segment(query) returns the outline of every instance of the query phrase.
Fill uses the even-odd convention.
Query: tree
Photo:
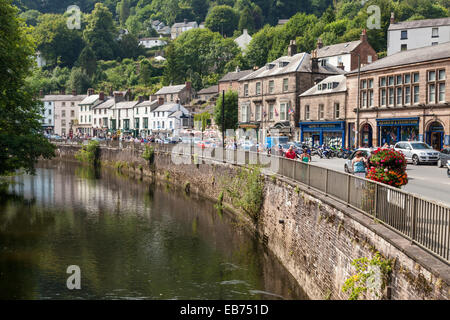
[[[34,64],[33,57],[35,50],[35,46],[24,24],[17,18],[18,10],[11,4],[11,0],[0,0],[0,51],[0,68],[2,75],[0,81],[0,176],[13,172],[18,169],[22,168],[27,172],[34,173],[34,165],[40,157],[48,159],[54,156],[54,146],[47,141],[42,133],[40,112],[43,104],[37,99],[25,80]]]
[[[116,12],[119,17],[119,21],[121,26],[124,26],[126,21],[130,15],[130,5],[129,0],[121,0],[117,5],[117,7]]]
[[[225,108],[224,112],[225,118],[225,129],[236,129],[238,124],[238,94],[234,91],[230,90],[225,93]],[[214,113],[214,120],[217,125],[222,132],[222,106],[223,94],[220,94],[215,106]]]
[[[245,30],[246,28],[251,35],[255,30],[255,24],[253,16],[253,14],[250,8],[247,7],[242,11],[241,12],[238,27],[239,31]]]
[[[123,59],[126,58],[131,58],[135,59],[140,55],[144,53],[144,51],[143,47],[141,47],[138,39],[135,35],[131,34],[126,34],[122,36],[122,37],[118,42],[118,48],[117,53],[119,57]]]
[[[97,60],[94,52],[91,47],[87,46],[82,50],[78,59],[78,63],[82,70],[90,77],[91,77],[96,70],[97,64]]]
[[[109,60],[114,58],[117,49],[116,38],[118,34],[111,13],[106,6],[101,3],[96,3],[95,7],[91,14],[87,18],[87,25],[83,33],[83,36],[86,44],[90,46],[98,59]]]
[[[41,14],[39,11],[35,10],[28,10],[26,11],[21,13],[20,16],[21,19],[25,20],[26,24],[29,26],[36,26],[38,22],[38,19]]]
[[[214,32],[218,32],[225,36],[229,37],[233,35],[234,30],[236,30],[238,26],[239,20],[239,16],[235,10],[229,6],[225,5],[220,5],[214,7],[208,15],[205,22],[205,26]]]
[[[75,90],[78,92],[86,92],[89,87],[90,89],[91,85],[91,81],[89,77],[81,68],[75,67],[74,67],[71,72],[69,80],[67,86],[69,90]]]
[[[67,26],[67,22],[65,16],[54,14],[45,14],[39,17],[37,27],[33,30],[33,35],[37,45],[38,50],[42,53],[48,64],[67,66],[72,67],[84,46],[80,31],[75,29],[69,29]]]

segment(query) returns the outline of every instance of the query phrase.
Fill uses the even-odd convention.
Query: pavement
[[[435,165],[423,164],[416,166],[412,164],[408,163],[407,166],[408,184],[402,187],[401,189],[408,192],[413,193],[421,197],[441,202],[447,205],[450,205],[450,179],[447,175],[447,168],[439,168]],[[344,172],[344,164],[346,160],[338,158],[328,159],[321,159],[318,157],[314,156],[311,163],[326,168]]]

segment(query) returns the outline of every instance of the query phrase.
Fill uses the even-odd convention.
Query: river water
[[[273,256],[257,242],[254,236],[243,229],[229,214],[219,212],[209,200],[179,191],[173,186],[161,182],[153,183],[125,176],[112,170],[95,171],[90,168],[62,162],[40,163],[35,176],[25,175],[15,176],[7,192],[0,194],[0,299],[307,299],[306,295],[293,278]],[[67,273],[67,268],[72,265],[79,266],[81,289],[68,290],[67,280],[73,273]]]

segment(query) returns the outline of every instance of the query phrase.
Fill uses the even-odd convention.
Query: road
[[[424,164],[417,166],[411,164],[407,164],[407,173],[409,181],[407,185],[403,186],[402,189],[408,192],[413,193],[422,197],[438,201],[450,205],[450,178],[448,178],[446,168],[437,168],[437,166]],[[339,171],[344,171],[344,164],[346,160],[338,158],[328,159],[321,159],[318,157],[313,157],[312,164]]]

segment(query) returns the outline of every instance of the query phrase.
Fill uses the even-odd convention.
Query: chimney
[[[345,68],[343,62],[339,62],[338,66],[336,67],[342,70],[346,69]]]
[[[240,72],[240,70],[239,66],[237,66],[235,72]]]
[[[72,90],[72,95],[75,96],[77,95],[77,90],[75,89]]]
[[[144,97],[142,96],[138,96],[138,102],[140,103],[144,101]]]
[[[131,89],[127,89],[126,96],[126,101],[130,101],[132,100]]]
[[[248,35],[248,30],[247,29],[243,29],[243,35]]]
[[[87,92],[88,97],[89,96],[94,94],[94,89],[93,88],[89,88]]]
[[[65,89],[61,89],[60,91],[60,95],[65,95]]]
[[[99,100],[104,101],[105,100],[105,96],[103,91],[102,91],[100,92],[99,93]]]
[[[123,93],[121,92],[114,92],[114,99],[115,103],[120,102],[124,100]]]
[[[295,40],[291,40],[289,45],[288,48],[288,56],[292,57],[293,56],[297,53],[297,49],[296,42]]]
[[[391,12],[390,23],[391,24],[395,24],[395,16],[394,12]]]
[[[164,98],[162,97],[158,97],[158,105],[163,105],[164,103]]]
[[[188,20],[186,19],[184,19],[184,24],[187,24]]]
[[[190,91],[191,89],[191,82],[187,81],[188,82],[185,82],[186,89]]]
[[[109,95],[111,97],[114,95],[113,90],[112,86],[111,88],[110,86]]]
[[[255,71],[259,69],[258,66],[255,65],[253,68],[253,71]]]
[[[362,31],[362,35],[361,33],[360,38],[361,42],[367,42],[367,36],[366,29],[363,29]]]
[[[323,47],[323,43],[321,38],[318,38],[317,43],[317,47],[315,48],[320,49]]]
[[[313,50],[311,56],[311,71],[314,72],[318,72],[319,68],[318,60],[317,55],[317,51],[315,50]]]

